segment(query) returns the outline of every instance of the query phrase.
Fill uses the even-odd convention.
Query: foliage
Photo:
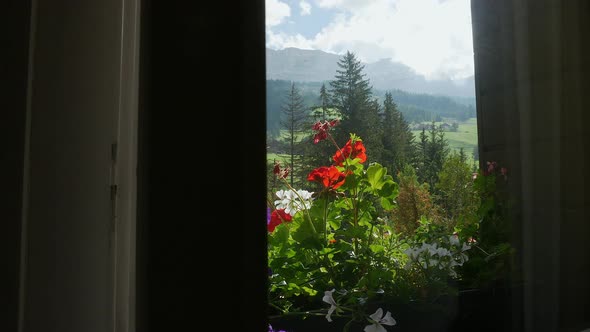
[[[470,259],[466,252],[472,248],[467,243],[461,240],[458,234],[453,234],[449,235],[448,230],[442,225],[434,223],[424,216],[420,218],[419,226],[415,231],[412,237],[407,241],[412,245],[405,252],[410,258],[406,267],[410,272],[415,289],[419,289],[423,297],[429,302],[444,294],[458,291],[454,288],[449,286],[450,279],[459,277],[457,269]]]
[[[433,192],[436,188],[435,185],[438,180],[438,174],[442,168],[445,160],[450,151],[448,143],[445,137],[444,132],[440,125],[438,127],[433,121],[427,134],[425,129],[423,129],[419,137],[418,148],[416,155],[417,159],[415,163],[417,170],[418,179],[422,182],[427,182]]]
[[[472,118],[467,121],[458,123],[458,131],[445,131],[444,135],[451,151],[458,151],[463,148],[470,165],[480,158],[476,155],[474,159],[473,150],[477,148],[478,141],[477,126],[477,118]],[[426,123],[415,124],[411,125],[412,131],[417,140],[422,130],[422,127],[429,126],[431,122],[424,122]],[[479,163],[477,161],[474,171],[477,171]],[[448,123],[445,121],[436,123],[439,124]]]
[[[291,169],[299,169],[299,165],[296,165],[296,160],[299,161],[300,157],[298,135],[304,129],[308,115],[304,105],[303,99],[298,89],[296,87],[294,82],[292,84],[283,106],[283,118],[280,125],[286,130],[286,139],[288,143],[288,151],[290,158],[290,165]],[[294,185],[293,172],[291,172],[290,177],[291,185]]]
[[[303,171],[302,178],[305,178],[305,175],[310,173],[313,169],[330,162],[332,153],[332,148],[330,145],[318,144],[311,144],[313,141],[313,135],[308,135],[306,138],[302,147],[302,166],[301,170]],[[312,106],[312,110],[310,114],[311,119],[315,124],[319,121],[326,121],[341,120],[341,114],[331,103],[332,97],[327,89],[325,84],[322,84],[316,105]],[[309,128],[313,127],[310,123]]]
[[[339,63],[339,69],[329,91],[323,83],[316,103],[299,104],[295,85],[291,84],[291,103],[286,103],[285,110],[305,109],[307,116],[297,128],[312,128],[311,132],[296,132],[294,125],[286,130],[291,133],[291,144],[269,139],[268,145],[289,152],[290,162],[274,160],[268,177],[268,245],[270,318],[319,316],[326,321],[345,319],[344,330],[366,324],[365,331],[380,331],[396,323],[394,317],[400,308],[419,308],[425,313],[432,313],[438,301],[443,296],[455,296],[462,289],[488,287],[509,277],[514,250],[510,245],[509,205],[503,188],[507,180],[507,170],[490,161],[485,168],[475,173],[470,169],[464,152],[449,154],[449,145],[442,128],[434,123],[420,134],[416,143],[391,94],[386,94],[383,105],[372,95],[369,83],[362,72],[363,68],[352,53],[347,53]]]
[[[445,96],[438,96],[422,93],[413,93],[395,89],[391,90],[383,90],[372,88],[373,97],[377,97],[382,105],[386,93],[391,93],[392,97],[396,102],[398,108],[408,123],[416,123],[436,121],[442,121],[443,118],[454,119],[460,122],[465,119],[476,117],[475,109],[472,100],[466,103],[458,102],[457,97]],[[270,132],[276,135],[280,127],[279,123],[280,119],[281,109],[283,102],[282,96],[288,93],[292,83],[291,80],[268,79],[266,82],[267,127]],[[295,80],[303,98],[306,107],[312,107],[312,105],[317,105],[316,101],[320,98],[322,85],[326,83],[320,81],[308,82]]]
[[[436,186],[438,190],[437,202],[441,209],[446,222],[452,227],[464,227],[474,224],[478,220],[477,211],[480,203],[479,196],[475,190],[475,186],[470,165],[466,163],[465,156],[460,153],[453,152],[445,161],[442,168],[438,176],[439,180]]]
[[[508,181],[508,170],[504,167],[499,167],[495,161],[488,161],[483,169],[478,170],[473,176],[474,180],[473,185],[476,194],[480,201],[477,211],[477,222],[466,225],[458,229],[462,236],[467,237],[476,249],[473,254],[469,263],[462,267],[462,273],[465,278],[465,287],[481,288],[492,287],[504,283],[508,283],[511,278],[511,273],[516,268],[512,263],[515,250],[510,243],[511,238],[510,197],[505,188]]]
[[[419,226],[422,217],[426,217],[430,220],[439,220],[439,212],[437,207],[432,200],[427,183],[419,184],[415,170],[409,165],[405,165],[401,172],[398,173],[399,188],[399,194],[396,201],[397,203],[393,210],[391,211],[390,216],[393,221],[395,231],[403,236],[408,237],[412,236]]]
[[[288,95],[293,83],[292,81],[282,80],[266,80],[266,121],[267,133],[276,137],[279,135],[281,127],[280,123],[281,121],[283,106],[285,101],[284,96]],[[297,86],[302,98],[305,109],[314,104],[318,94],[314,92],[316,88],[317,83],[297,82]]]
[[[400,112],[404,115],[408,122],[413,123],[418,123],[436,121],[442,121],[442,117],[429,111],[410,105],[400,103],[398,104]]]
[[[345,141],[348,137],[353,132],[362,137],[366,147],[372,151],[371,161],[379,161],[382,152],[382,148],[379,104],[373,97],[370,83],[363,71],[364,67],[352,52],[348,52],[337,62],[338,68],[334,80],[330,81],[330,93],[332,100],[332,104],[340,113],[342,117],[341,124],[334,132],[334,136],[337,141]]]
[[[373,328],[395,324],[390,312],[383,314],[391,303],[416,299],[425,301],[453,291],[448,281],[459,276],[454,269],[467,261],[465,242],[459,246],[459,239],[424,217],[420,217],[420,224],[412,236],[400,236],[389,216],[395,210],[400,188],[384,166],[377,163],[369,163],[364,141],[353,133],[341,148],[330,134],[339,121],[325,121],[314,124],[316,143],[323,140],[331,141],[336,146],[331,165],[318,167],[310,172],[306,179],[315,185],[313,193],[291,187],[287,179],[290,170],[276,163],[272,171],[287,189],[277,191],[274,201],[269,198],[269,218],[267,222],[269,233],[269,302],[272,308],[271,317],[280,317],[286,315],[325,315],[329,322],[333,317],[346,318],[351,323],[369,322]],[[423,290],[428,290],[426,299]]]
[[[383,146],[384,150],[382,159],[385,166],[392,171],[393,174],[397,174],[402,168],[406,164],[410,162],[414,159],[414,137],[408,125],[403,116],[397,108],[397,106],[393,100],[391,93],[386,93],[383,105]]]
[[[413,93],[396,89],[390,91],[394,99],[400,104],[406,107],[424,110],[437,117],[448,118],[453,118],[459,121],[463,121],[475,116],[476,112],[472,103],[462,103],[452,97],[446,96],[440,96],[428,94]],[[379,96],[384,96],[385,92],[377,90],[374,92]],[[436,119],[425,119],[418,122],[431,121]]]

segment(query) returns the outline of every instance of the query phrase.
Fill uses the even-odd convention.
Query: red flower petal
[[[359,158],[361,163],[364,163],[366,160],[366,149],[361,141],[356,141],[353,146],[350,139],[341,149],[337,151],[333,157],[334,162],[339,166],[342,166],[346,158],[354,159]]]
[[[339,187],[344,183],[346,175],[345,173],[341,172],[334,166],[327,167],[323,166],[313,170],[308,176],[308,181],[313,181],[323,183],[324,187],[328,188],[335,189]]]
[[[279,225],[284,222],[290,222],[292,221],[292,217],[291,215],[286,213],[284,209],[277,209],[272,212],[270,221],[267,225],[267,230],[272,233],[278,225]]]

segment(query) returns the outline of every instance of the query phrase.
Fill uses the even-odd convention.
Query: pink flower
[[[487,164],[487,173],[488,175],[493,173],[497,166],[497,162],[493,161],[493,162],[488,161]]]
[[[507,172],[508,172],[507,168],[503,167],[502,167],[500,171],[505,180],[507,179]]]

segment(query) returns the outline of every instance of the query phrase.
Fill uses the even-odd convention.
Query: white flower
[[[440,247],[436,250],[436,254],[440,257],[449,256],[451,256],[451,252],[447,249],[442,247]]]
[[[373,323],[371,325],[367,325],[364,329],[365,332],[387,332],[387,330],[382,326],[385,325],[393,326],[397,323],[388,310],[384,317],[382,308],[378,308],[374,314],[370,315],[370,319]]]
[[[471,246],[470,246],[465,243],[463,243],[461,251],[464,252],[462,251],[470,250],[471,248]]]
[[[326,316],[326,319],[330,322],[332,322],[331,315],[337,308],[337,305],[332,295],[335,290],[335,289],[330,290],[332,291],[325,291],[325,294],[322,300],[327,303],[331,305]]]
[[[412,260],[416,260],[419,253],[419,250],[415,248],[409,248],[404,251],[404,253]]]
[[[454,234],[449,237],[450,244],[453,246],[458,246],[460,243],[459,238],[457,234]]]
[[[427,245],[427,250],[430,255],[431,256],[432,256],[438,253],[438,250],[437,245],[438,244],[435,243]]]
[[[457,257],[457,261],[458,261],[457,265],[462,266],[463,264],[463,263],[467,262],[469,258],[468,257],[464,252],[461,252]]]
[[[436,266],[440,263],[439,262],[437,259],[431,258],[430,259],[428,263],[428,265],[435,267]]]
[[[287,213],[293,216],[299,211],[303,209],[309,209],[312,204],[312,193],[305,190],[298,190],[295,192],[292,190],[280,190],[275,193],[278,198],[274,203],[277,209],[284,209],[286,213]],[[304,201],[302,203],[301,198]]]

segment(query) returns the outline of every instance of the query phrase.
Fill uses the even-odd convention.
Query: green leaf
[[[392,210],[395,206],[395,201],[392,199],[386,197],[382,197],[380,201],[381,206],[386,210]]]
[[[273,240],[272,244],[275,245],[287,243],[289,238],[289,227],[283,227],[288,225],[279,225],[282,227],[277,227],[272,235]]]
[[[293,283],[288,283],[287,290],[289,290],[291,294],[298,295],[300,294],[300,288],[297,284]]]
[[[292,238],[296,241],[300,243],[303,248],[318,249],[322,249],[322,243],[319,238],[318,234],[309,220],[309,219],[305,218],[301,224],[293,234],[292,233]]]
[[[377,192],[380,197],[389,198],[393,200],[398,197],[399,191],[399,187],[397,183],[396,183],[391,179],[390,179],[388,175],[388,178],[381,189]]]
[[[385,178],[386,173],[386,169],[382,166],[379,164],[375,163],[368,167],[367,172],[367,178],[372,189],[376,191],[382,188],[386,181]]]
[[[341,226],[342,219],[340,215],[336,215],[332,217],[330,216],[329,215],[328,223],[331,228],[335,230],[338,230]]]
[[[385,248],[383,245],[374,244],[370,245],[371,252],[378,253],[382,252],[386,249]]]
[[[297,252],[296,251],[292,249],[289,249],[285,251],[286,256],[287,258],[291,258],[295,256]]]
[[[356,238],[365,238],[366,232],[367,232],[367,228],[366,226],[362,226],[358,225],[360,226],[352,226],[347,229],[340,232],[337,232],[337,234],[341,234],[345,236],[345,237],[349,239]]]
[[[311,296],[314,296],[319,292],[311,288],[304,286],[302,286],[301,289],[306,293]]]

